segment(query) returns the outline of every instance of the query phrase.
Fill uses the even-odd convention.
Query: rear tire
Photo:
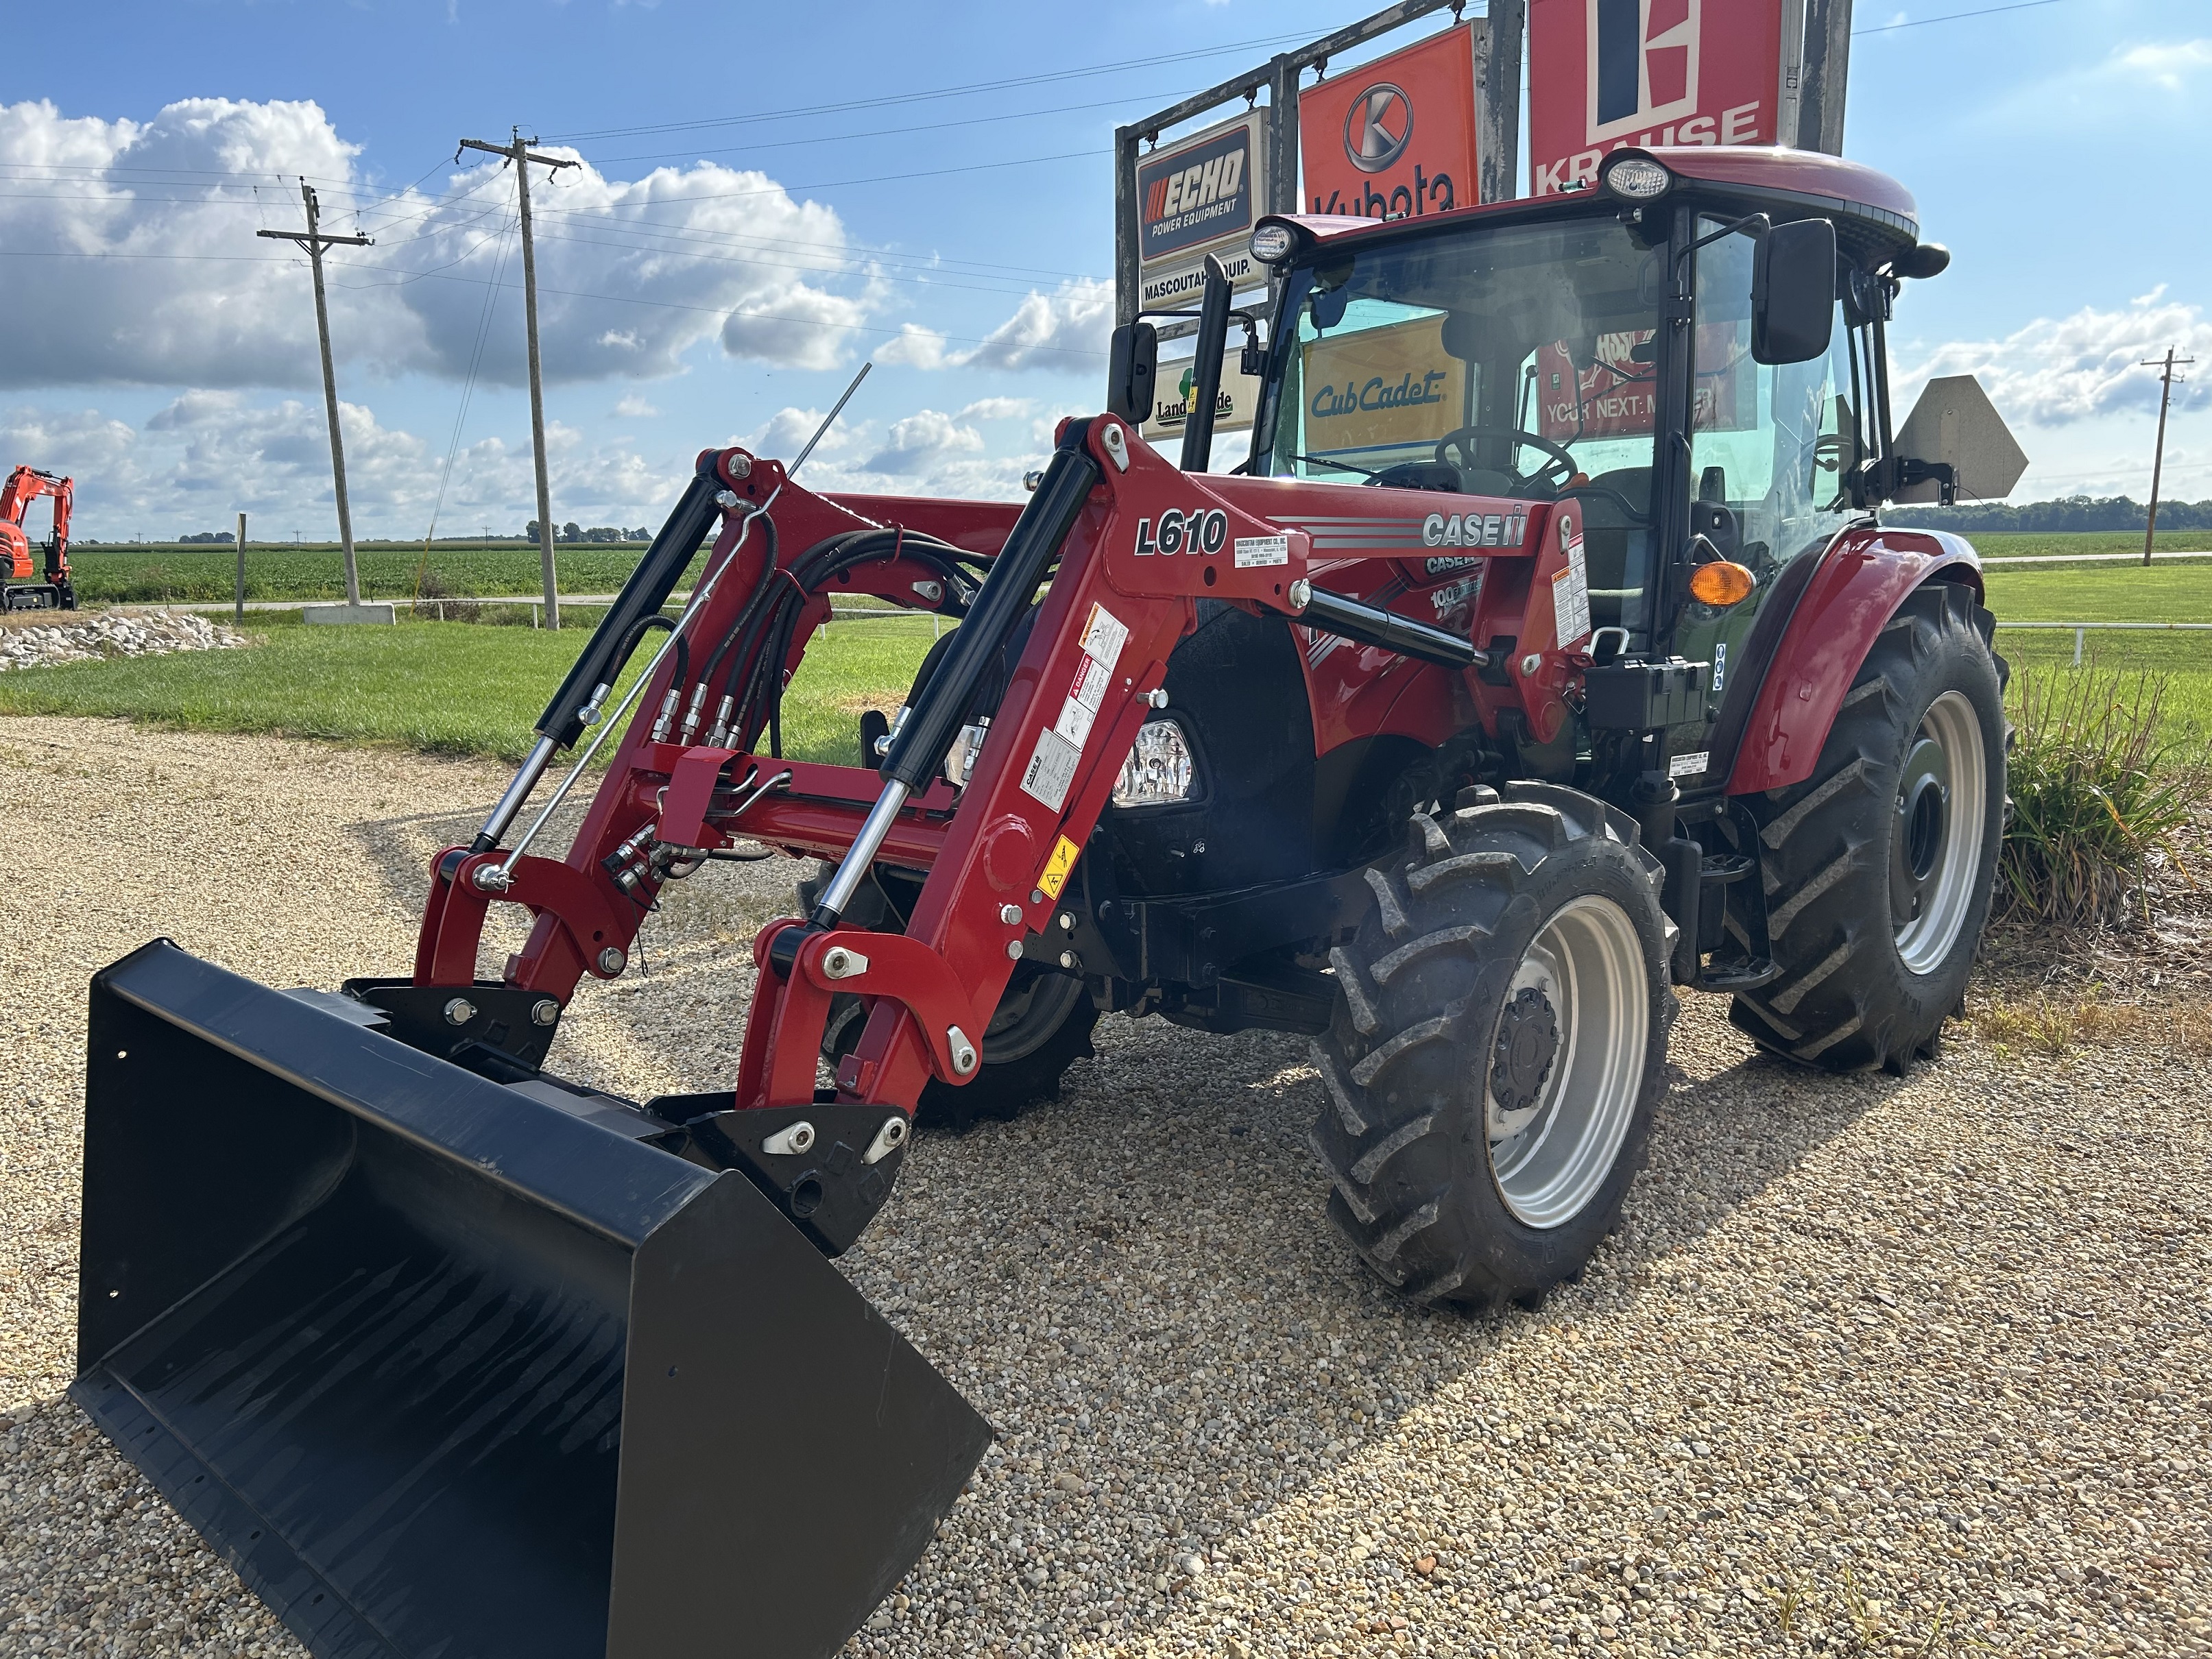
[[[1882,1066],[1901,1073],[1918,1057],[1934,1057],[1943,1021],[1960,1006],[1990,904],[2004,813],[2007,729],[2002,709],[2002,665],[1988,645],[1991,619],[1965,587],[1943,582],[1912,593],[1869,650],[1808,781],[1747,799],[1759,827],[1772,955],[1784,971],[1771,984],[1735,998],[1730,1019],[1770,1051],[1837,1073]]]
[[[1638,846],[1635,821],[1591,798],[1558,786],[1509,785],[1504,800],[1411,819],[1408,853],[1369,871],[1376,903],[1351,945],[1331,952],[1340,994],[1332,1028],[1312,1048],[1327,1097],[1310,1139],[1334,1183],[1328,1213],[1372,1271],[1413,1301],[1484,1307],[1533,1299],[1580,1272],[1614,1221],[1644,1152],[1676,1005],[1665,969],[1671,932],[1658,902],[1662,867]]]

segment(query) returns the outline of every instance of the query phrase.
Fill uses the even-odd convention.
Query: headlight
[[[1273,264],[1286,259],[1294,249],[1296,237],[1291,226],[1277,221],[1266,221],[1256,226],[1250,237],[1249,246],[1252,257],[1261,264]]]
[[[1602,170],[1602,186],[1613,195],[1632,201],[1650,201],[1664,194],[1671,185],[1672,174],[1663,165],[1648,157],[1630,155],[1618,157]]]
[[[1183,802],[1190,799],[1194,777],[1194,759],[1184,732],[1174,720],[1162,717],[1142,724],[1115,787],[1111,799],[1117,807],[1135,807]]]

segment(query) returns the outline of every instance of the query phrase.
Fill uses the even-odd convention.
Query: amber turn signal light
[[[1719,607],[1731,606],[1751,594],[1756,584],[1752,571],[1737,562],[1716,561],[1696,566],[1690,577],[1689,590],[1692,598],[1705,605]]]

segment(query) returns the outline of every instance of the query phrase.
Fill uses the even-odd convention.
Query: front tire
[[[1671,941],[1658,898],[1662,866],[1639,847],[1634,820],[1593,799],[1562,787],[1520,783],[1498,801],[1412,818],[1408,853],[1369,871],[1376,903],[1352,943],[1330,953],[1340,994],[1333,1026],[1312,1050],[1327,1097],[1310,1139],[1333,1182],[1328,1215],[1373,1271],[1413,1300],[1490,1308],[1507,1300],[1529,1302],[1580,1272],[1614,1221],[1645,1147],[1675,1006],[1665,965]]]
[[[1772,955],[1783,971],[1771,984],[1735,999],[1730,1019],[1771,1051],[1837,1073],[1882,1066],[1901,1073],[1917,1057],[1933,1057],[1944,1020],[1960,1006],[1990,902],[2002,825],[2007,731],[2002,708],[2003,666],[1988,645],[1990,618],[1965,587],[1945,582],[1912,593],[1869,650],[1808,782],[1747,799],[1759,830]]]

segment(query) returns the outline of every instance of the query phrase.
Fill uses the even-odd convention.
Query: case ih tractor
[[[2006,785],[2002,680],[1973,552],[1953,537],[1880,527],[1875,507],[1946,469],[1893,449],[1883,331],[1902,280],[1942,269],[1899,185],[1856,164],[1789,150],[1619,150],[1592,190],[1398,222],[1270,219],[1253,243],[1277,273],[1261,414],[1244,464],[1209,473],[1210,422],[1194,415],[1179,468],[1139,439],[1152,360],[1147,325],[1117,336],[1109,412],[1068,422],[1024,505],[814,495],[771,457],[713,450],[539,723],[537,748],[474,840],[436,857],[413,972],[318,992],[269,990],[156,940],[93,984],[78,1400],[319,1655],[828,1653],[917,1559],[988,1445],[988,1426],[831,1267],[891,1192],[917,1108],[1002,1114],[1050,1092],[1103,1012],[1310,1038],[1328,1217],[1359,1258],[1412,1304],[1535,1299],[1589,1259],[1643,1158],[1680,987],[1722,994],[1756,1042],[1820,1068],[1907,1067],[1959,1005],[1989,899]],[[548,1054],[577,985],[617,976],[655,896],[718,860],[767,848],[818,863],[795,915],[763,930],[738,1073],[718,1091],[633,1103],[562,1080]],[[865,720],[848,766],[782,757],[779,699],[834,598],[856,592],[956,618],[895,717]],[[614,751],[571,848],[539,850],[545,817],[605,745]],[[527,944],[484,975],[481,933],[494,905],[528,909]],[[1206,293],[1196,361],[1219,362],[1231,297],[1218,276]],[[678,617],[662,605],[706,538],[714,552]],[[582,744],[575,765],[530,805],[559,752]]]

